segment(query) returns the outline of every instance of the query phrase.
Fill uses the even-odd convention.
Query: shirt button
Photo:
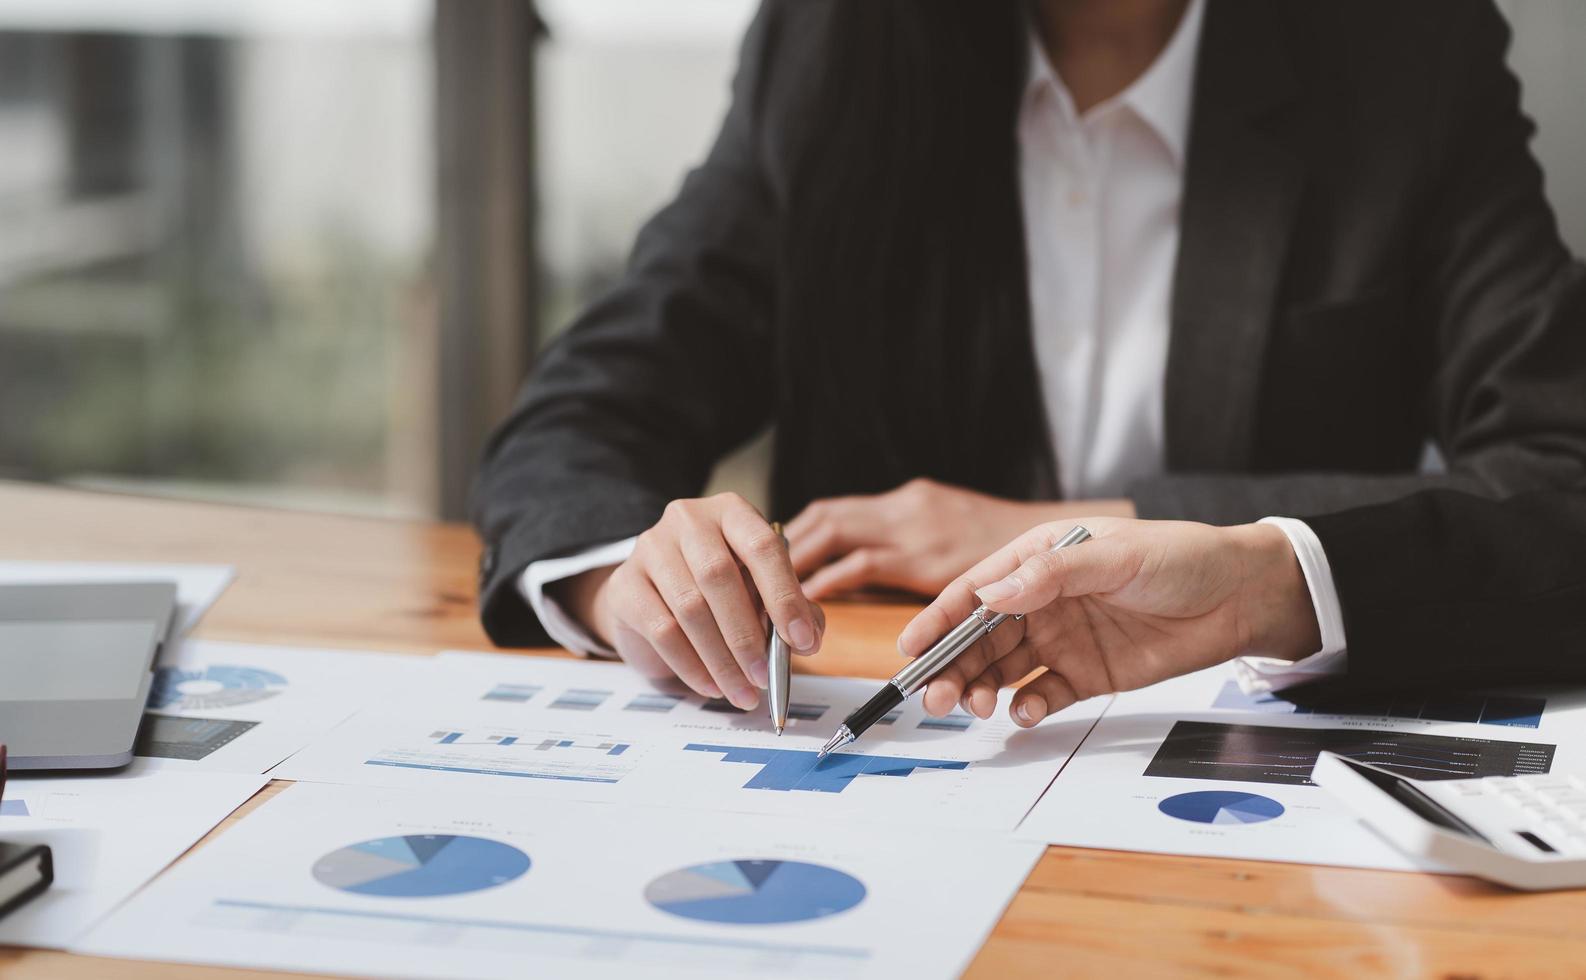
[[[1070,207],[1076,209],[1084,207],[1090,202],[1090,196],[1088,192],[1082,189],[1073,189],[1068,192],[1067,201]]]

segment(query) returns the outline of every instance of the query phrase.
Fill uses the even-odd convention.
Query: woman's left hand
[[[1126,500],[1033,503],[1008,500],[925,479],[916,479],[883,494],[822,499],[811,504],[786,526],[794,570],[803,580],[805,593],[812,602],[868,587],[894,589],[933,596],[982,558],[1037,523],[1102,516],[1133,517],[1133,504]]]

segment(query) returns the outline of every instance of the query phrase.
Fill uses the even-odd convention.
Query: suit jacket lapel
[[[1214,471],[1244,468],[1251,456],[1267,334],[1284,266],[1288,241],[1303,182],[1301,161],[1258,129],[1258,121],[1292,96],[1295,82],[1281,42],[1283,31],[1266,0],[1209,0],[1198,65],[1180,220],[1180,240],[1171,309],[1171,334],[1164,399],[1167,466],[1174,471]]]

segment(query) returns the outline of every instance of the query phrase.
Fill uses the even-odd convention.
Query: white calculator
[[[1524,890],[1542,890],[1586,887],[1586,780],[1570,774],[1427,781],[1406,778],[1377,766],[1323,751],[1311,777],[1358,813],[1365,822],[1402,851],[1455,870]]]

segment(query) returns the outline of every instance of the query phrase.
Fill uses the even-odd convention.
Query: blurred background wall
[[[701,156],[724,109],[737,41],[755,6],[745,0],[397,0],[0,0],[0,477],[379,515],[460,516],[477,446],[538,349],[620,271],[636,226],[674,192],[684,170]],[[1511,58],[1541,129],[1536,145],[1567,240],[1586,255],[1586,4],[1575,0],[1502,0],[1517,33]],[[753,490],[754,452],[728,465],[725,482]]]

